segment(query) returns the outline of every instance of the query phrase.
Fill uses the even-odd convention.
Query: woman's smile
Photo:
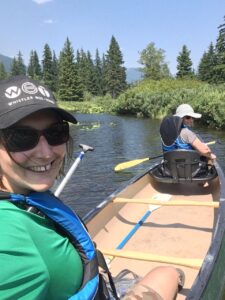
[[[2,183],[5,189],[18,193],[26,194],[33,190],[34,191],[44,191],[49,189],[53,185],[56,178],[58,176],[63,163],[66,150],[66,143],[54,146],[49,145],[48,142],[44,136],[40,136],[38,143],[35,147],[29,150],[20,152],[12,152],[8,153],[3,145],[0,146],[0,155],[3,159],[2,160],[1,167],[3,175],[2,178]],[[39,130],[42,130],[59,121],[55,112],[47,111],[41,114],[35,113],[25,118],[18,122],[18,126],[25,126]]]

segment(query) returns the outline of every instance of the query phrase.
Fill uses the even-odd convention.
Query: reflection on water
[[[139,119],[131,117],[124,117],[101,114],[88,115],[82,114],[76,114],[79,124],[71,127],[73,136],[75,143],[75,153],[77,156],[80,150],[78,144],[86,144],[95,148],[95,152],[88,152],[62,193],[61,198],[82,216],[99,203],[123,184],[125,185],[127,181],[138,173],[144,170],[152,161],[149,161],[132,168],[116,173],[113,170],[118,163],[133,159],[157,156],[161,153],[161,144],[159,136],[159,121],[146,119]],[[215,145],[211,146],[225,171],[225,132],[214,131],[203,128],[194,129],[200,134],[204,141],[218,140],[220,142]]]

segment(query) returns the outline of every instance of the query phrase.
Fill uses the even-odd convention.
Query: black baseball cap
[[[35,112],[47,109],[51,109],[57,112],[61,116],[63,120],[76,124],[77,122],[76,118],[71,114],[65,110],[58,107],[54,96],[50,89],[43,84],[26,76],[15,76],[8,79],[0,81],[0,129],[4,129],[16,123],[25,117]]]

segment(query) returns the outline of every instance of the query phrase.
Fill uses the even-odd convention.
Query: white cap
[[[183,118],[185,116],[189,116],[195,118],[201,118],[202,115],[198,113],[195,113],[192,107],[188,104],[182,104],[177,107],[175,116],[177,116],[181,118]]]

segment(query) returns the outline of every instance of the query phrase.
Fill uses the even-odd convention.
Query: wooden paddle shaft
[[[148,253],[133,251],[124,250],[108,249],[104,249],[100,248],[101,252],[105,255],[107,255],[115,257],[120,257],[130,259],[142,260],[155,262],[172,264],[177,265],[188,267],[195,269],[199,269],[201,267],[203,260],[201,259],[178,258],[176,257],[162,256]]]
[[[181,200],[171,201],[173,200],[168,201],[160,201],[153,199],[138,199],[120,198],[116,198],[112,201],[115,203],[133,203],[148,204],[164,206],[204,206],[208,207],[217,208],[219,207],[219,202],[209,201],[199,201]]]

